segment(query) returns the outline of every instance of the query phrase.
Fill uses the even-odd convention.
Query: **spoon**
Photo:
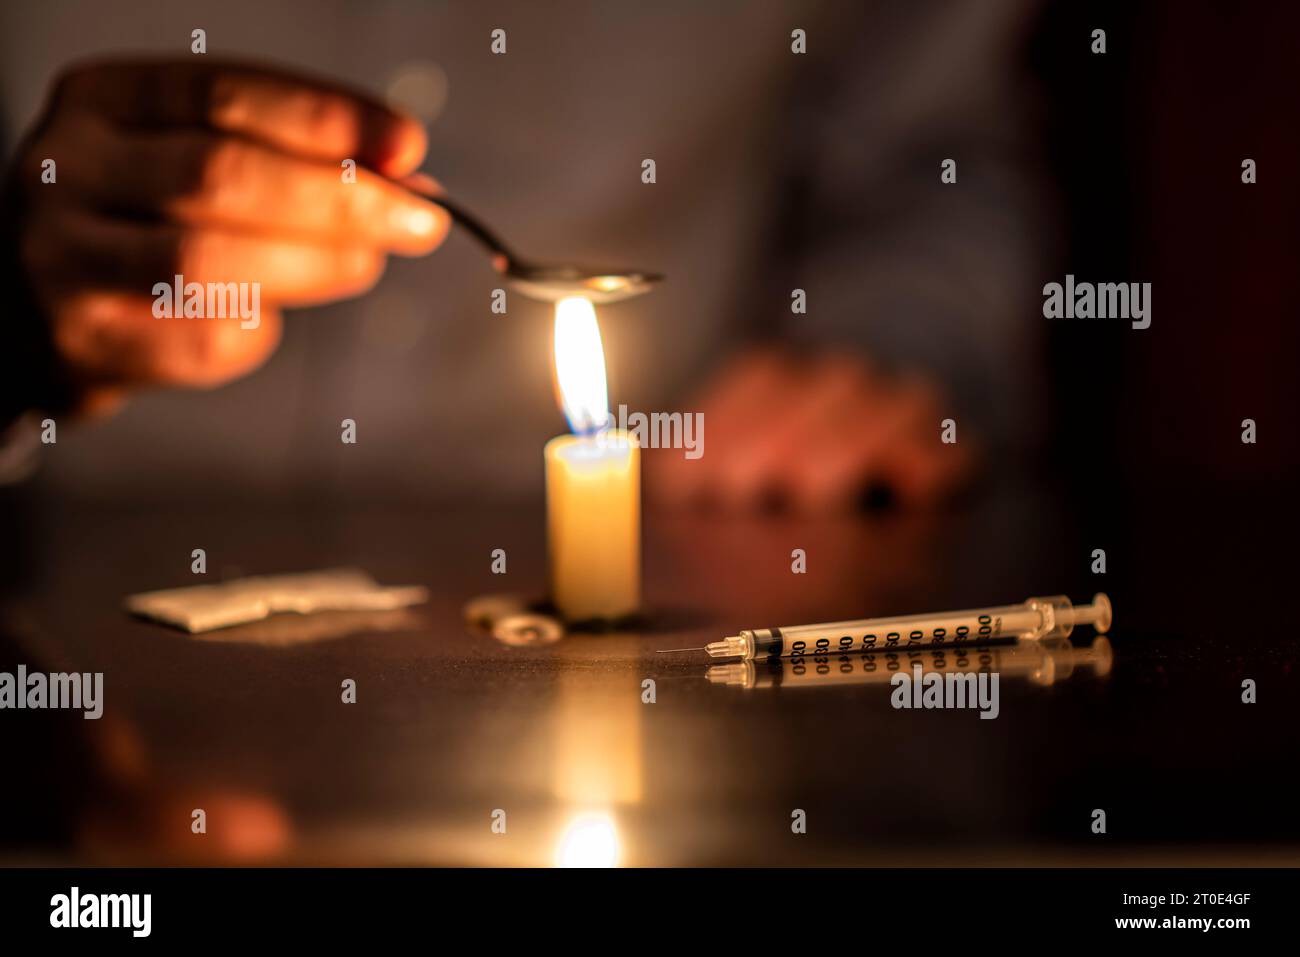
[[[520,293],[536,301],[553,302],[572,296],[582,296],[597,304],[613,303],[645,294],[664,278],[661,274],[638,270],[587,267],[570,264],[541,264],[524,261],[510,250],[496,235],[472,215],[446,197],[426,192],[409,183],[405,187],[444,209],[454,221],[474,237],[491,254],[494,268]]]

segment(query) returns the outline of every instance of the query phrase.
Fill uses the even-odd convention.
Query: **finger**
[[[822,421],[811,427],[804,436],[805,447],[790,475],[790,496],[797,508],[804,511],[822,511],[846,506],[881,472],[881,459],[887,455],[891,444],[904,428],[905,415],[896,402],[892,390],[881,382],[873,381],[842,397],[839,413],[832,419]]]
[[[154,287],[161,283],[169,285],[180,275],[182,284],[247,283],[250,299],[254,283],[260,300],[291,306],[302,306],[360,294],[372,287],[382,274],[385,260],[381,253],[363,246],[333,246],[251,236],[217,229],[196,229],[170,224],[146,224],[110,219],[78,210],[49,210],[35,219],[23,237],[23,256],[38,289],[55,298],[70,289],[100,288],[138,294],[160,294]]]
[[[754,497],[762,492],[757,486],[747,489],[748,477],[744,466],[755,443],[762,441],[762,429],[785,413],[783,398],[790,393],[798,367],[789,357],[772,351],[763,350],[744,354],[725,367],[713,381],[697,404],[709,433],[706,455],[694,460],[661,455],[647,460],[658,464],[653,483],[663,501],[681,503],[712,498],[733,501]]]
[[[748,485],[741,485],[741,501],[752,502],[755,489],[763,497],[774,496],[781,501],[797,501],[804,475],[824,468],[818,460],[825,444],[844,428],[845,418],[856,397],[868,389],[869,373],[864,361],[854,356],[830,356],[803,365],[794,386],[788,390],[785,414],[764,425],[751,427],[757,439],[750,447],[746,459],[736,464],[747,476]],[[746,480],[738,474],[733,481],[738,483]]]
[[[440,197],[444,195],[445,191],[440,182],[428,174],[417,172],[400,178],[399,182],[418,195]]]
[[[153,384],[173,386],[211,387],[252,372],[272,354],[281,337],[281,318],[278,308],[263,306],[257,326],[244,329],[238,319],[158,319],[152,313],[153,300],[143,295],[88,293],[66,298],[55,310],[51,322],[56,348],[73,375],[94,393]]]
[[[919,483],[925,475],[924,454],[911,441],[932,424],[938,441],[937,403],[929,386],[916,380],[902,382],[874,379],[844,397],[840,417],[808,432],[806,454],[800,456],[792,477],[792,499],[802,511],[824,511],[853,506],[872,481],[885,481],[903,500],[918,501]]]
[[[90,388],[82,392],[73,411],[76,415],[92,420],[110,418],[121,410],[127,399],[126,390],[118,386],[104,385]]]
[[[50,148],[66,157],[62,162],[63,183],[103,211],[144,216],[164,216],[176,222],[266,234],[284,234],[315,242],[377,246],[412,255],[430,252],[444,238],[450,222],[446,211],[371,171],[358,168],[353,179],[345,182],[336,166],[283,153],[248,139],[201,130],[139,131],[115,129],[95,118],[79,118],[52,132]],[[80,149],[59,148],[68,143],[80,143]]]
[[[116,60],[85,63],[65,74],[56,92],[58,108],[96,112],[123,126],[201,126],[251,137],[297,155],[336,162],[350,158],[389,177],[403,176],[417,168],[423,159],[428,141],[419,123],[363,94],[320,79],[256,65],[205,59],[190,60]]]
[[[753,423],[754,403],[779,404],[803,368],[801,363],[789,354],[771,349],[757,349],[743,354],[726,366],[712,381],[699,403],[713,426],[724,432],[730,432]]]
[[[887,468],[890,483],[903,503],[919,505],[938,501],[970,477],[979,456],[979,447],[967,436],[961,442],[945,443],[941,438],[939,402],[931,397],[914,418],[915,422],[898,443]]]
[[[932,444],[914,440],[904,447],[895,461],[890,465],[891,487],[896,490],[901,502],[908,505],[925,505],[941,500],[970,477],[978,457],[977,452],[968,445],[942,444],[935,433]]]

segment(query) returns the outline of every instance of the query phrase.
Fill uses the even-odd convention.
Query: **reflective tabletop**
[[[227,863],[519,865],[582,864],[967,864],[1300,863],[1300,826],[1294,817],[1296,644],[1233,598],[1196,581],[1196,550],[1179,548],[1157,517],[1109,531],[1111,565],[1104,577],[1090,570],[1092,528],[1071,526],[1051,497],[1022,491],[932,515],[859,515],[848,519],[645,514],[645,620],[634,628],[507,645],[463,620],[468,601],[502,591],[533,599],[546,591],[540,508],[251,510],[174,505],[114,509],[37,501],[7,512],[8,554],[0,616],[0,669],[104,672],[104,716],[13,710],[0,715],[5,767],[3,861],[114,864]],[[1023,647],[813,657],[725,669],[702,654],[657,655],[655,650],[696,646],[745,628],[999,604],[1062,592],[1079,601],[1104,588],[1116,606],[1108,642],[1085,630],[1052,653]],[[201,545],[209,558],[206,581],[338,566],[360,566],[385,584],[425,584],[432,600],[407,611],[287,616],[195,636],[126,615],[120,605],[133,592],[195,584],[189,554]],[[926,670],[996,670],[1001,694],[995,720],[969,709],[896,709],[889,677],[918,663]],[[1224,555],[1259,532],[1248,521],[1210,531]],[[1258,682],[1258,704],[1243,704],[1243,680]],[[492,550],[505,549],[506,574],[493,574]],[[804,549],[807,572],[792,572],[792,550]],[[346,681],[355,682],[356,703],[344,702]]]

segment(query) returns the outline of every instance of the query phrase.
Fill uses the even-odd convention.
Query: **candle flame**
[[[605,362],[598,323],[592,302],[583,297],[570,297],[557,302],[555,310],[554,337],[555,369],[561,407],[574,433],[587,436],[605,427],[609,418]]]
[[[570,821],[561,837],[556,853],[556,866],[564,868],[611,868],[618,865],[621,850],[618,831],[611,817],[604,813],[584,814]]]

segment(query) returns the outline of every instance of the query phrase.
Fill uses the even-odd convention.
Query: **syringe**
[[[1091,604],[1075,608],[1067,596],[1032,597],[1020,604],[949,612],[746,630],[700,648],[674,649],[670,652],[703,650],[713,657],[753,658],[843,652],[868,652],[904,648],[941,646],[1006,640],[1069,637],[1076,625],[1089,624],[1100,634],[1108,631],[1113,617],[1110,602],[1104,593],[1096,593]]]

